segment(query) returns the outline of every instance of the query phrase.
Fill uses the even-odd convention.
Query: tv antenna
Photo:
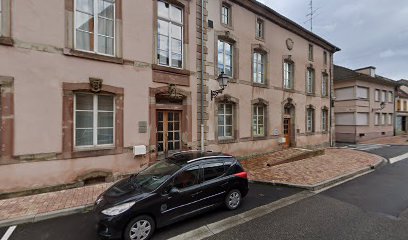
[[[310,31],[313,32],[313,18],[317,17],[319,14],[316,12],[321,8],[318,8],[314,9],[313,6],[313,0],[310,0],[309,7],[310,5],[310,13],[305,16],[308,18],[304,23],[310,22]]]

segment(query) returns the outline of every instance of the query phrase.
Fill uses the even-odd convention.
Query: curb
[[[282,186],[289,187],[306,189],[312,191],[316,191],[336,184],[337,183],[342,182],[348,179],[350,179],[356,176],[373,171],[373,169],[376,169],[383,166],[387,164],[388,160],[384,158],[382,158],[382,160],[375,164],[374,165],[363,168],[350,173],[345,174],[319,183],[314,185],[310,185],[292,184],[288,183],[272,182],[268,182],[255,180],[251,180],[248,182],[254,183],[270,185],[277,186]]]
[[[14,225],[18,225],[26,223],[32,223],[41,221],[54,218],[86,212],[92,209],[93,205],[94,204],[90,204],[86,205],[72,208],[63,209],[55,211],[45,213],[41,213],[30,215],[14,218],[4,220],[0,220],[0,227],[5,227]]]

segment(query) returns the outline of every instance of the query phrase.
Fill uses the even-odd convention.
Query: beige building
[[[395,134],[400,135],[407,134],[408,132],[408,81],[406,80],[401,80],[397,82],[401,85],[397,88],[396,97],[396,104],[395,109],[396,113],[395,128]]]
[[[200,148],[202,142],[206,150],[219,150],[233,154],[248,154],[259,151],[267,151],[285,146],[313,146],[328,145],[330,141],[330,103],[333,55],[338,48],[256,1],[207,1],[202,12],[201,0],[142,0],[134,1],[112,0],[43,0],[0,0],[0,70],[1,104],[0,194],[36,189],[66,187],[116,179],[120,176],[136,172],[156,160],[175,151]],[[222,71],[232,79],[224,91],[212,100],[211,91],[219,89],[216,79]],[[205,27],[202,38],[201,27],[203,18]]]
[[[336,142],[357,143],[361,141],[386,136],[394,136],[394,104],[395,88],[398,82],[375,74],[375,67],[370,67],[354,70],[334,65],[334,80],[335,102],[334,108],[335,116],[335,122]]]

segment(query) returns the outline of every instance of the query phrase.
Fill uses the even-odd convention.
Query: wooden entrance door
[[[284,136],[286,140],[285,145],[285,147],[290,147],[291,145],[291,118],[284,118],[284,124],[283,122],[284,128]]]
[[[181,150],[181,111],[157,111],[157,151],[159,155],[164,155],[166,158],[170,154]]]

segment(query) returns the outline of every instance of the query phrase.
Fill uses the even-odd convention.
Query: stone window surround
[[[163,66],[158,64],[157,54],[157,50],[158,28],[158,5],[157,0],[152,0],[153,8],[153,29],[154,37],[153,35],[154,47],[152,52],[153,56],[153,62],[152,66],[153,82],[157,82],[162,83],[179,85],[186,86],[190,86],[189,76],[191,75],[191,71],[186,70],[190,68],[188,58],[189,50],[189,26],[190,4],[190,0],[164,0],[164,1],[179,7],[183,9],[183,68],[181,69],[168,66]]]
[[[231,30],[235,29],[234,28],[233,23],[233,15],[232,11],[233,5],[231,2],[225,1],[220,1],[219,12],[220,10],[219,15],[220,25]],[[224,6],[229,8],[229,24],[224,24],[222,20],[222,9]]]
[[[323,81],[324,77],[327,77],[326,88],[326,93],[327,94],[323,95],[323,89],[321,89],[322,92],[321,97],[324,98],[329,98],[330,90],[330,83],[329,74],[328,74],[326,69],[322,71],[322,83],[321,87],[323,88],[323,83],[324,83]]]
[[[233,54],[232,66],[233,70],[232,79],[230,79],[230,82],[236,82],[239,78],[239,49],[238,44],[239,42],[237,38],[232,34],[228,31],[215,31],[214,52],[214,76],[218,76],[220,74],[218,71],[218,40],[224,41],[229,43],[232,45],[233,49],[232,48]]]
[[[225,94],[215,98],[215,103],[214,112],[215,120],[214,118],[215,124],[215,132],[214,130],[215,138],[215,142],[218,144],[222,144],[237,143],[240,138],[239,133],[239,99],[231,96],[227,94]],[[231,138],[223,139],[218,137],[218,104],[220,103],[231,103],[233,106],[233,137]]]
[[[191,92],[186,91],[180,88],[176,88],[176,92],[182,96],[183,95],[182,104],[156,104],[156,96],[160,94],[168,95],[169,86],[163,86],[161,87],[153,88],[149,88],[149,114],[150,134],[149,145],[150,161],[153,162],[157,160],[158,154],[156,150],[157,146],[157,138],[155,137],[157,132],[157,128],[156,124],[157,120],[157,110],[168,110],[181,111],[181,149],[186,150],[190,149],[192,141],[192,105]]]
[[[255,29],[256,33],[255,31],[255,39],[261,41],[265,41],[265,20],[262,18],[258,16],[255,19],[255,24],[256,24]],[[259,23],[262,23],[262,31],[261,29],[262,36],[258,36],[257,28],[257,24]]]
[[[324,134],[328,133],[329,129],[330,118],[329,109],[327,106],[323,106],[321,109],[321,122],[322,120],[321,129],[322,133]],[[327,117],[326,122],[326,130],[323,129],[323,113],[325,110],[327,114],[326,117]]]
[[[75,14],[75,10],[74,8],[76,0],[65,0],[65,47],[63,53],[68,56],[72,56],[90,59],[95,60],[115,63],[119,64],[123,64],[124,62],[122,58],[123,57],[122,40],[122,0],[115,0],[115,52],[116,56],[108,56],[95,53],[78,50],[74,49],[74,42],[75,20],[74,22]]]
[[[256,141],[257,140],[263,140],[268,139],[268,131],[269,113],[268,109],[269,105],[269,102],[264,99],[260,98],[258,98],[251,101],[251,119],[250,123],[251,135],[251,139]],[[264,136],[260,136],[256,135],[253,134],[253,121],[252,123],[253,117],[253,107],[254,105],[263,106],[264,108]]]
[[[292,59],[292,55],[285,55],[287,56],[283,56],[282,63],[282,89],[285,91],[290,92],[294,92],[295,90],[295,81],[296,77],[295,75],[296,71],[296,67],[295,63]],[[290,88],[285,88],[284,80],[285,78],[285,72],[284,65],[285,63],[289,63],[292,64],[292,71],[293,69],[292,78],[292,87]]]
[[[269,70],[269,49],[267,49],[264,45],[260,44],[252,44],[251,47],[251,80],[252,86],[257,87],[261,87],[268,88],[270,84],[269,73],[268,68]],[[264,67],[264,82],[263,84],[254,82],[254,77],[253,79],[254,72],[254,68],[253,57],[254,53],[259,53],[263,55]]]
[[[11,0],[1,0],[0,2],[2,11],[1,18],[2,21],[0,21],[2,25],[0,27],[0,45],[4,45],[11,46],[13,45],[13,40],[11,34],[11,9],[12,7]]]
[[[1,107],[1,111],[0,116],[1,120],[0,137],[0,141],[1,145],[0,150],[0,164],[6,164],[12,162],[14,153],[14,78],[9,76],[0,76],[0,92],[1,102],[0,100]]]
[[[305,110],[305,131],[306,135],[314,135],[316,132],[316,110],[314,106],[310,104],[307,104]],[[308,131],[307,126],[308,125],[307,122],[308,110],[313,110],[312,121],[312,131]]]
[[[308,60],[313,62],[314,60],[314,45],[310,43],[308,45]]]
[[[62,137],[63,135],[62,144],[62,158],[66,159],[71,158],[93,157],[97,156],[117,154],[123,153],[124,148],[123,127],[124,88],[121,88],[103,84],[100,93],[115,94],[115,128],[114,147],[98,148],[83,150],[76,150],[74,147],[74,143],[75,139],[73,139],[75,129],[73,124],[74,122],[74,94],[77,92],[88,92],[92,93],[91,88],[89,83],[69,83],[63,82],[63,108]]]

